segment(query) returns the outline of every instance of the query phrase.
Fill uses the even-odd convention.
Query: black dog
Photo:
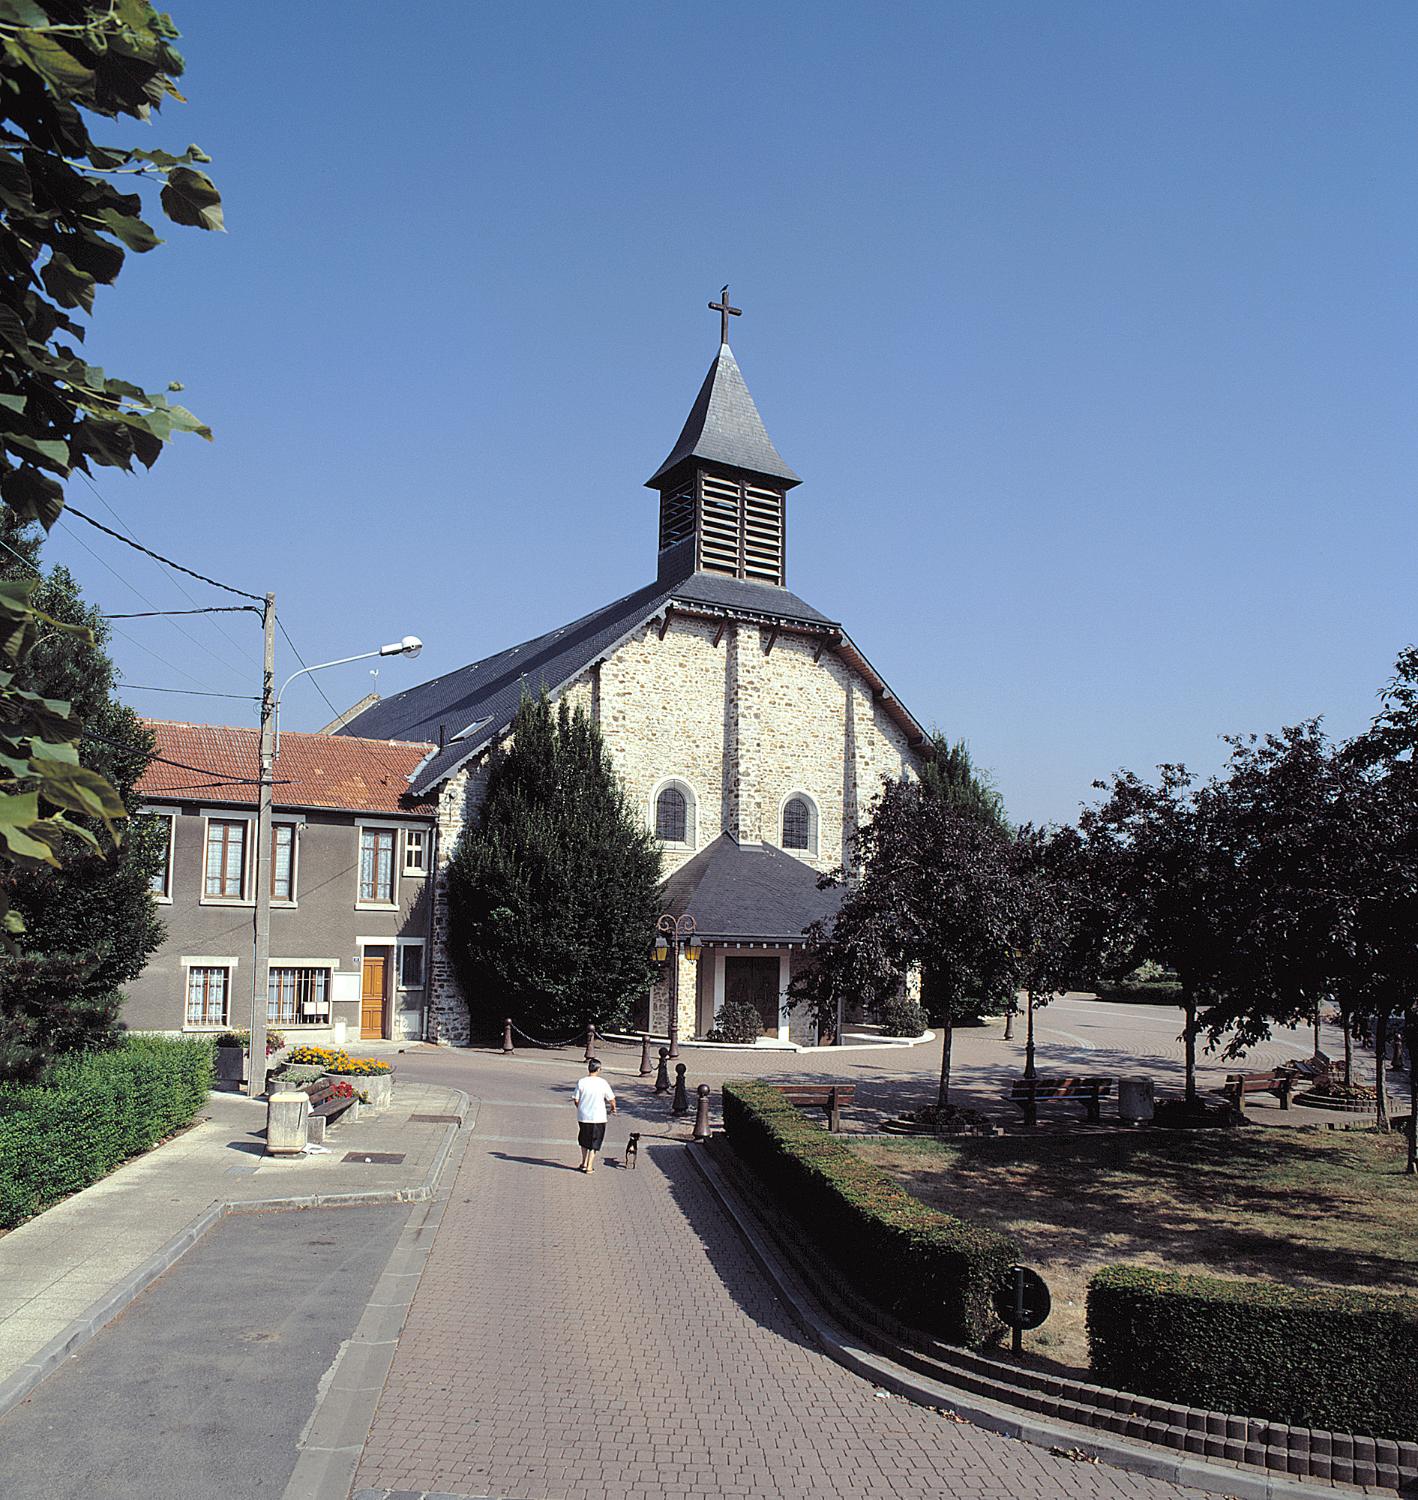
[[[638,1164],[638,1145],[640,1137],[640,1132],[631,1132],[628,1136],[625,1153],[625,1167],[632,1168]]]

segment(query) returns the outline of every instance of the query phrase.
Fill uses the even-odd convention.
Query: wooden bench
[[[855,1084],[818,1085],[791,1084],[773,1086],[798,1109],[821,1108],[826,1112],[829,1132],[839,1132],[841,1127],[840,1112],[842,1106],[852,1104],[855,1094]]]
[[[337,1092],[342,1082],[328,1077],[322,1077],[304,1088],[310,1101],[309,1116],[311,1120],[320,1119],[322,1123],[318,1130],[312,1133],[312,1140],[322,1139],[326,1124],[332,1126],[343,1113],[359,1102],[357,1095],[342,1096]]]
[[[1228,1074],[1222,1091],[1239,1113],[1244,1114],[1245,1108],[1244,1100],[1247,1094],[1274,1093],[1279,1097],[1281,1110],[1289,1110],[1292,1092],[1300,1078],[1296,1070],[1278,1067],[1266,1072]]]
[[[1317,1052],[1313,1057],[1289,1065],[1289,1070],[1299,1078],[1309,1082],[1314,1082],[1329,1075],[1333,1071],[1334,1063],[1324,1052]]]
[[[1084,1103],[1087,1120],[1092,1123],[1100,1122],[1100,1100],[1112,1093],[1113,1079],[1104,1077],[1037,1077],[1032,1080],[1023,1078],[1017,1079],[1012,1084],[1009,1096],[1010,1101],[1028,1112],[1031,1105],[1065,1099]]]

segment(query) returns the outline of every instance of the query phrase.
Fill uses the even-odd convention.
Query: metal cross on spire
[[[728,320],[730,316],[738,316],[742,315],[742,310],[729,304],[728,292],[729,288],[727,284],[721,289],[721,300],[717,302],[710,302],[707,307],[721,313],[721,344],[727,344],[729,340],[728,327]]]

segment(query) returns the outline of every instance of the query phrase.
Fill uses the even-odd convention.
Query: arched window
[[[786,850],[809,852],[813,849],[814,820],[812,807],[805,797],[794,795],[785,802],[782,813],[782,847]]]
[[[656,800],[656,834],[660,840],[670,843],[684,844],[688,842],[688,805],[684,793],[678,786],[670,785],[661,790]]]

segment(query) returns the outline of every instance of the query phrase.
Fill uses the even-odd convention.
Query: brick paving
[[[1055,1456],[875,1391],[819,1352],[782,1310],[736,1232],[724,1223],[685,1154],[686,1125],[668,1121],[663,1103],[638,1079],[612,1076],[624,1109],[607,1134],[612,1155],[589,1180],[575,1170],[574,1119],[564,1092],[579,1070],[576,1057],[502,1059],[483,1054],[443,1055],[432,1067],[482,1098],[481,1112],[397,1351],[356,1477],[355,1495],[501,1496],[514,1500],[659,1500],[663,1497],[960,1497],[1011,1500],[1015,1497],[1197,1497],[1201,1492]],[[630,1128],[645,1131],[637,1170],[614,1164]],[[891,1057],[893,1071],[922,1063]]]

